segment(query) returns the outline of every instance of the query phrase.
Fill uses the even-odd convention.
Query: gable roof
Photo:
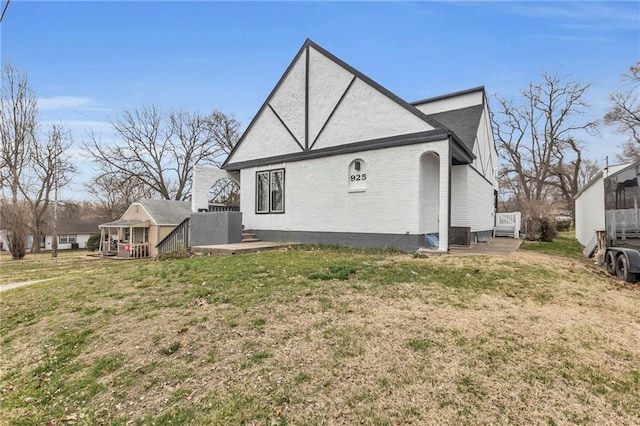
[[[191,213],[190,202],[186,201],[163,200],[149,199],[140,199],[137,203],[141,205],[148,214],[153,222],[157,225],[177,225],[189,217]]]
[[[470,162],[474,159],[473,151],[464,143],[448,128],[432,116],[425,114],[413,105],[405,101],[378,83],[324,49],[309,39],[307,39],[261,107],[222,166],[223,169],[236,170],[253,165],[267,164],[276,159],[280,161],[294,161],[326,155],[335,155],[336,150],[326,146],[313,150],[316,139],[311,141],[309,136],[309,49],[312,48],[342,69],[354,76],[342,96],[319,131],[321,133],[327,124],[354,82],[358,80],[369,86],[400,107],[433,129],[433,134],[445,134],[445,138],[451,137],[455,146],[454,150],[460,162]],[[247,160],[241,157],[234,160],[234,156],[261,117],[268,109],[272,112],[291,138],[301,150],[295,152],[281,153],[272,153],[260,158]],[[305,67],[304,120],[304,133],[298,126],[302,125],[298,117],[296,129],[289,128],[281,117],[270,104],[294,68]],[[378,149],[382,147],[379,143],[380,138],[387,140],[392,138],[383,135],[367,140],[344,141],[352,145],[356,143],[363,149]],[[393,137],[405,140],[400,133]],[[306,64],[300,65],[301,58],[306,60]],[[405,134],[415,133],[415,130],[409,130]],[[370,140],[372,147],[366,146]],[[299,99],[291,100],[300,103]],[[421,142],[412,138],[417,143]]]
[[[63,219],[59,219],[56,225],[56,231],[58,235],[63,234],[95,234],[100,232],[99,226],[100,222],[96,220],[68,219],[63,217]],[[52,224],[48,224],[43,227],[42,231],[47,235],[52,235]]]

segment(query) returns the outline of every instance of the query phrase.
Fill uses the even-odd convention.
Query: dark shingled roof
[[[71,219],[64,218],[57,221],[57,234],[91,234],[100,233],[99,222],[95,220]],[[42,230],[45,235],[52,235],[52,223],[45,225]]]
[[[437,121],[454,132],[473,153],[474,144],[484,106],[482,105],[475,105],[473,106],[454,110],[446,111],[427,115],[431,118]]]
[[[184,220],[189,217],[191,213],[190,202],[186,201],[161,200],[147,199],[142,199],[138,201],[144,208],[157,225],[179,225]]]

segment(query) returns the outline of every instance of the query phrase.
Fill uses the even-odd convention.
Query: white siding
[[[92,234],[74,234],[77,236],[76,241],[78,244],[78,249],[82,249],[86,248],[86,244],[91,235]],[[52,236],[48,234],[45,238],[45,250],[52,250]],[[58,250],[64,250],[71,249],[71,243],[62,243],[58,245]],[[95,234],[100,234],[99,230],[96,230]]]
[[[426,232],[419,223],[420,207],[419,186],[420,158],[424,152],[434,151],[440,154],[441,161],[440,172],[440,216],[446,218],[448,206],[446,199],[448,192],[448,141],[436,142],[335,156],[283,164],[274,164],[267,168],[253,168],[242,170],[241,209],[243,213],[243,223],[248,229],[269,230],[409,234],[418,234]],[[257,170],[285,168],[285,214],[255,214],[255,174]],[[367,177],[366,191],[349,192],[349,166],[354,159],[361,159],[366,163]],[[440,221],[440,234],[448,236],[445,219]],[[433,218],[434,224],[438,223],[437,218]]]
[[[604,229],[605,225],[604,198],[604,181],[602,176],[583,192],[580,195],[575,201],[575,219],[576,239],[585,247],[597,229]]]
[[[576,238],[584,247],[594,234],[596,230],[605,228],[604,186],[604,177],[623,169],[629,165],[627,164],[609,166],[608,170],[604,170],[587,184],[578,195],[575,200],[575,224]]]

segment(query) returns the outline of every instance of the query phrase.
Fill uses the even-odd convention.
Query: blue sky
[[[586,97],[592,105],[588,118],[601,118],[609,106],[608,95],[620,87],[620,76],[640,58],[640,2],[183,2],[145,1],[73,2],[12,0],[0,28],[1,58],[26,71],[39,99],[41,123],[61,123],[71,130],[78,148],[89,130],[102,134],[106,140],[110,137],[108,122],[123,110],[147,104],[208,112],[216,108],[230,114],[246,127],[307,37],[409,102],[484,84],[489,95],[516,96],[531,81],[538,80],[542,71],[558,70],[578,81],[596,83]],[[589,157],[603,163],[605,155],[613,156],[624,139],[605,126],[599,136],[581,135]],[[93,172],[84,159],[78,158],[83,181]],[[82,187],[76,183],[67,196],[82,199]]]

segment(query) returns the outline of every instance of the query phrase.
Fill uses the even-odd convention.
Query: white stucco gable
[[[401,135],[430,131],[443,126],[431,119],[417,109],[311,41],[307,40],[257,114],[226,161],[225,165],[243,163],[258,159],[273,158],[286,155]]]

